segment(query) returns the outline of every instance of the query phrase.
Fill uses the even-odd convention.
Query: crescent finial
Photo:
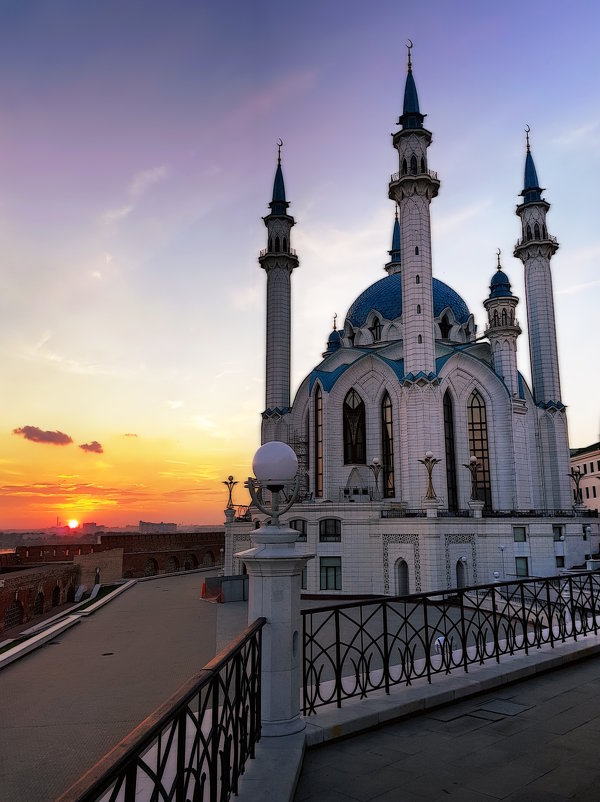
[[[407,45],[408,51],[408,68],[410,72],[412,66],[411,59],[411,50],[414,45],[412,41],[409,37]]]
[[[278,164],[282,163],[281,162],[281,148],[284,144],[281,138],[280,137],[277,143],[278,149]]]
[[[497,250],[497,267],[499,271],[501,269],[500,258],[501,254],[501,250],[499,247]]]
[[[525,129],[526,135],[526,139],[527,149],[529,152],[530,148],[530,143],[529,139],[530,127],[527,123]]]

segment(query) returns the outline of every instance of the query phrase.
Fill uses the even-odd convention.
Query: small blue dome
[[[327,348],[327,353],[333,352],[340,348],[342,335],[338,330],[334,329],[330,334],[328,339]]]
[[[376,282],[364,291],[353,303],[347,313],[347,320],[355,327],[363,326],[370,311],[374,310],[385,319],[394,320],[402,315],[402,285],[400,273],[394,273]],[[470,313],[464,300],[451,288],[440,280],[432,278],[434,317],[438,317],[447,306],[451,308],[457,321],[462,324],[468,321]]]
[[[499,268],[495,273],[491,280],[490,287],[490,298],[505,297],[512,296],[510,281],[505,273]]]

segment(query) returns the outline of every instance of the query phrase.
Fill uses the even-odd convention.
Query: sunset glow
[[[75,519],[71,519],[68,523],[68,527],[73,530],[74,529],[78,528],[79,524],[79,521]]]
[[[561,245],[552,261],[563,402],[567,405],[572,448],[598,440],[600,385],[593,337],[600,301],[596,176],[600,174],[600,119],[595,102],[600,90],[599,5],[578,3],[551,9],[543,2],[397,4],[397,0],[380,0],[376,14],[365,2],[247,3],[136,3],[67,1],[60,3],[6,3],[0,14],[0,529],[51,526],[59,519],[110,525],[136,524],[140,520],[222,524],[228,495],[222,479],[235,476],[234,504],[249,503],[243,484],[260,441],[260,414],[264,407],[265,276],[259,264],[280,136],[284,143],[281,155],[300,266],[292,278],[292,393],[320,359],[336,312],[339,323],[358,294],[384,274],[394,214],[386,183],[399,166],[389,138],[401,110],[409,36],[421,106],[434,137],[430,158],[443,183],[432,208],[434,274],[462,294],[484,334],[483,298],[487,296],[498,249],[520,306],[519,363],[529,380],[523,269],[511,255],[520,230],[514,211],[522,184],[527,124],[539,177],[551,205],[548,224]],[[532,42],[543,43],[543,52],[533,53]]]

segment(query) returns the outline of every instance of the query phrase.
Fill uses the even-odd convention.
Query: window
[[[479,499],[483,501],[487,509],[491,509],[492,505],[487,429],[486,407],[482,397],[476,389],[470,396],[467,409],[468,417],[469,453],[477,458],[479,465],[477,476],[478,494]]]
[[[451,397],[448,391],[444,394],[443,403],[445,446],[447,490],[448,500],[448,509],[452,511],[458,510],[458,502],[454,429],[453,418],[453,406]]]
[[[444,315],[441,320],[439,325],[440,327],[440,331],[441,337],[445,340],[449,338],[450,332],[452,327],[447,316],[448,315]]]
[[[586,487],[585,489],[586,495],[586,499],[589,499],[590,496],[589,491],[589,487]]]
[[[515,569],[517,577],[525,577],[529,576],[528,557],[515,557]]]
[[[596,498],[597,496],[597,489],[595,485],[592,488],[592,492],[593,498]]]
[[[344,464],[366,464],[366,437],[365,414],[365,405],[358,393],[353,389],[347,393],[343,406],[343,427],[344,449]]]
[[[319,538],[320,542],[341,542],[341,521],[338,519],[328,518],[330,519],[323,519],[319,521]]]
[[[306,520],[302,519],[293,519],[288,522],[289,527],[299,532],[297,539],[297,542],[306,542],[307,538],[307,524]]]
[[[505,326],[507,325],[507,311],[505,307],[504,309],[503,307],[501,316],[502,320],[502,325]]]
[[[416,307],[417,314],[421,314],[421,308],[420,304],[417,304],[417,309]]]
[[[584,475],[587,474],[587,465],[585,462],[583,465],[583,473]]]
[[[560,542],[563,537],[563,527],[560,525],[554,525],[552,526],[553,536],[553,541],[556,542]]]
[[[594,471],[593,462],[590,462],[590,473],[593,473]]]
[[[380,342],[381,338],[382,329],[380,321],[376,316],[373,321],[373,325],[370,328],[373,338],[373,342]]]
[[[287,243],[287,239],[284,235],[283,240],[283,252],[287,252],[288,250]]]
[[[514,542],[526,542],[527,538],[526,533],[526,526],[514,526],[513,529],[513,536]]]
[[[305,565],[302,570],[301,579],[301,590],[306,590],[307,588],[307,566]]]
[[[419,255],[419,249],[417,245],[415,248],[415,255]]]
[[[395,496],[394,475],[393,431],[392,416],[392,407],[391,400],[387,391],[383,398],[381,406],[382,444],[383,468],[383,494],[384,498],[392,498]]]
[[[532,238],[532,234],[530,225],[528,224],[526,228],[526,237],[527,241],[531,240]]]
[[[538,223],[536,222],[534,226],[534,237],[537,241],[538,240],[540,239],[540,228]]]
[[[416,284],[420,284],[420,276],[417,274],[415,278],[415,282]]]
[[[559,568],[564,568],[565,564],[565,560],[564,556],[556,556],[556,567]]]
[[[342,590],[341,564],[341,557],[322,557],[320,560],[320,590]]]
[[[314,402],[314,419],[315,439],[314,443],[315,455],[315,497],[323,497],[323,419],[322,396],[321,387],[317,385]]]
[[[421,173],[425,173],[425,162],[423,156],[420,161],[420,167]]]
[[[404,157],[402,164],[402,175],[406,175],[408,171],[407,162],[405,158]]]
[[[418,344],[422,344],[422,336],[420,333],[418,336],[418,341],[417,339]]]
[[[417,160],[415,154],[413,153],[410,160],[410,170],[411,174],[416,175],[418,171],[417,162]]]
[[[600,460],[598,460],[597,463],[597,471],[600,471]]]
[[[280,252],[280,240],[278,235],[275,239],[275,252]]]

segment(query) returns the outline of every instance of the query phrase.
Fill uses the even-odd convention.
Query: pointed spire
[[[281,165],[281,149],[283,142],[280,138],[277,144],[278,148],[278,159],[274,182],[272,201],[269,205],[274,215],[286,215],[286,210],[289,205],[286,200],[285,191],[285,187]]]
[[[401,263],[401,249],[400,228],[398,216],[398,208],[396,204],[395,218],[393,230],[392,245],[392,249],[388,252],[390,255],[392,263]]]
[[[405,86],[403,109],[402,115],[399,119],[399,123],[403,128],[408,129],[422,128],[424,116],[420,112],[417,90],[412,71],[411,51],[413,44],[409,38],[407,46],[408,50],[408,69]]]
[[[542,200],[541,195],[542,189],[539,184],[536,170],[530,148],[530,143],[529,138],[530,128],[528,124],[525,129],[526,135],[526,149],[527,147],[524,175],[524,184],[523,191],[520,193],[523,197],[525,203],[534,202]]]

